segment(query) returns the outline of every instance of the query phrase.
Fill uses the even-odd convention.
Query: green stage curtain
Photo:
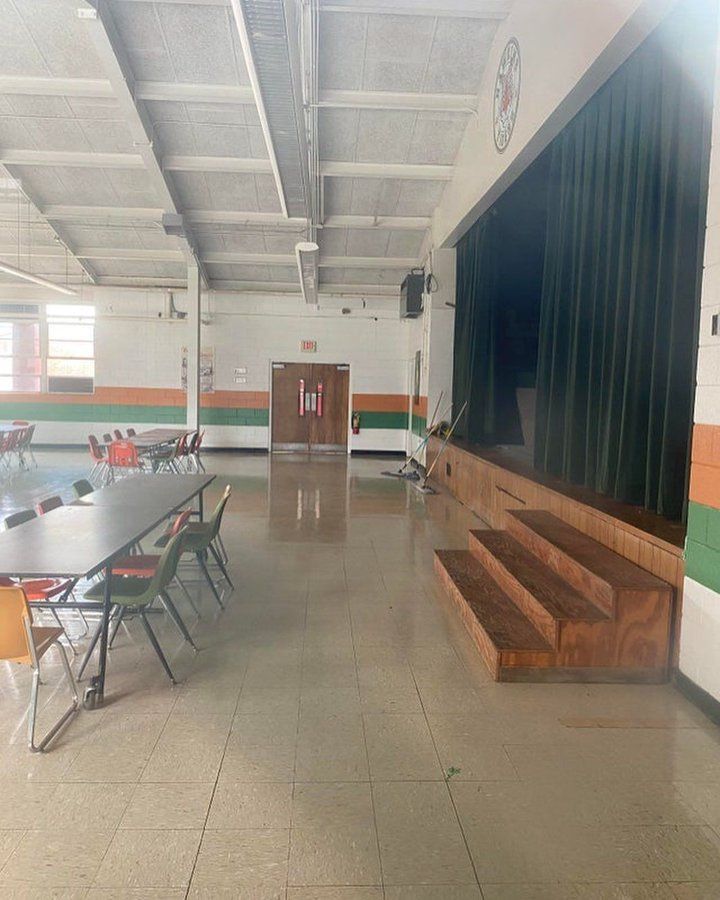
[[[548,220],[540,322],[535,467],[593,490],[674,518],[682,518],[685,499],[689,440],[692,418],[702,248],[704,233],[715,28],[712,4],[705,0],[685,2],[658,28],[555,140],[551,148]]]
[[[453,400],[454,415],[458,414],[467,399],[468,405],[457,426],[456,435],[478,442],[493,441],[496,430],[497,411],[496,396],[496,358],[497,348],[496,307],[498,271],[498,236],[497,217],[490,213],[480,219],[457,246],[457,300],[455,322]]]

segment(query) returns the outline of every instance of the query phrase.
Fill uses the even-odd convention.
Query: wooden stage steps
[[[661,682],[667,679],[673,600],[673,587],[544,510],[516,510],[507,512],[507,531],[481,530],[469,532],[469,550],[437,550],[435,556],[435,568],[496,681],[546,681]]]

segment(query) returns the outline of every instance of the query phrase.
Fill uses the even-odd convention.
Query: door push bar
[[[324,386],[322,382],[318,382],[316,392],[306,392],[304,379],[299,379],[298,388],[298,413],[299,417],[304,417],[306,413],[312,412],[316,414],[318,418],[323,418],[324,398]]]

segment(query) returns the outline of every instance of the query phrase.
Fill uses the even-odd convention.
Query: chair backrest
[[[111,434],[109,432],[103,434],[103,440],[104,444],[108,445],[113,442],[113,438]]]
[[[190,437],[188,444],[188,449],[187,451],[188,455],[194,455],[196,451],[197,444],[199,436],[199,432],[195,431]]]
[[[139,468],[139,460],[136,446],[131,442],[123,440],[111,442],[108,448],[108,462],[113,467]]]
[[[32,664],[32,655],[25,621],[32,623],[32,614],[24,590],[20,587],[1,587],[0,592],[0,659],[11,660],[21,663]]]
[[[94,492],[94,486],[86,479],[80,479],[73,483],[73,488],[75,493],[78,498],[82,497],[90,493]]]
[[[231,494],[231,485],[226,485],[224,492],[209,521],[212,541],[218,535],[220,528],[223,515]]]
[[[136,430],[133,428],[128,428],[127,431],[127,435],[128,437],[132,437],[136,436]]]
[[[64,505],[62,498],[57,495],[55,495],[42,501],[37,506],[37,510],[40,515],[43,515]]]
[[[195,453],[199,453],[205,434],[205,430],[199,432],[197,440],[195,446]]]
[[[181,529],[185,527],[191,515],[192,511],[188,509],[181,512],[176,518],[170,530],[170,537],[178,534]]]
[[[16,426],[27,426],[31,423],[25,420],[15,420],[11,423]]]
[[[104,455],[99,445],[98,439],[95,435],[91,434],[88,437],[88,442],[92,459],[97,462],[104,460]]]
[[[145,596],[153,598],[166,588],[175,576],[182,551],[186,528],[182,528],[179,532],[171,537],[159,558],[154,574],[146,592]]]
[[[187,434],[183,434],[177,442],[175,448],[174,454],[175,458],[183,457],[187,455]]]
[[[122,433],[119,429],[114,429],[113,434],[116,440],[124,440],[124,437]]]
[[[23,443],[25,448],[29,447],[31,445],[34,434],[36,427],[35,423],[25,429],[24,434],[24,439]]]
[[[25,523],[37,517],[37,513],[32,509],[24,509],[26,510],[21,510],[8,516],[4,519],[4,525],[7,530]]]

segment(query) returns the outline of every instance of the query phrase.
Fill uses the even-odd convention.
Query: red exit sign
[[[300,345],[301,352],[317,352],[317,341],[313,340],[301,340]]]

